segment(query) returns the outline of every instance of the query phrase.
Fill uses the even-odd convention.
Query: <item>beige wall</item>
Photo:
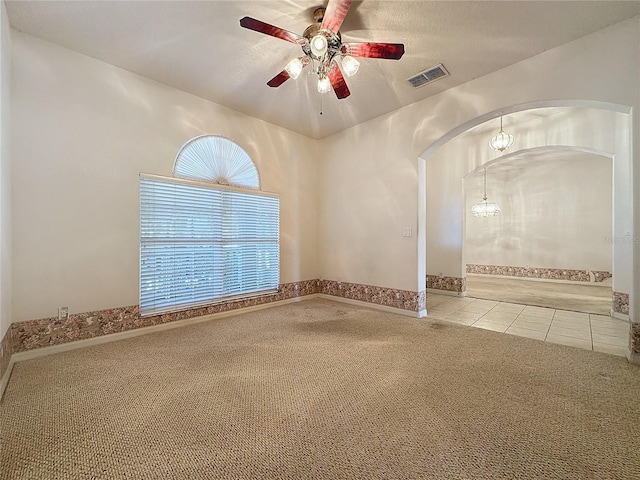
[[[562,101],[608,102],[639,110],[640,25],[637,17],[317,142],[312,140],[18,32],[13,32],[12,157],[14,270],[14,321],[54,315],[59,305],[69,305],[72,312],[134,304],[138,302],[138,172],[169,174],[175,153],[185,140],[202,133],[215,133],[229,137],[241,145],[257,163],[265,189],[282,194],[282,282],[320,278],[417,291],[424,289],[424,263],[442,261],[450,252],[461,266],[461,249],[426,256],[426,232],[439,228],[462,233],[462,216],[452,221],[444,210],[439,220],[425,223],[426,196],[441,188],[443,199],[451,194],[441,176],[427,176],[426,157],[431,162],[443,152],[436,147],[472,126],[518,105]],[[613,215],[616,227],[621,233],[631,229],[631,172],[639,178],[640,147],[629,142],[630,131],[638,132],[638,116],[632,124],[615,130],[615,156],[626,147],[628,159],[635,152],[636,168],[614,173],[614,190],[617,184],[629,202]],[[462,214],[462,176],[474,167],[457,176],[457,193],[452,202]],[[640,260],[640,247],[636,243],[615,260],[630,267],[632,247]],[[445,159],[439,169],[459,168],[456,162]],[[402,237],[402,227],[412,227],[412,237]],[[630,280],[623,286],[630,291]]]
[[[453,261],[444,260],[442,268],[454,266],[458,277],[462,275],[462,248],[458,241],[462,232],[462,176],[474,168],[466,168],[467,158],[442,158],[441,170],[460,170],[456,177],[455,192],[445,184],[447,176],[431,175],[427,172],[434,155],[441,155],[438,148],[458,134],[479,123],[498,116],[503,109],[517,110],[520,105],[580,102],[604,102],[622,105],[628,111],[640,108],[638,66],[640,56],[639,21],[637,17],[488,75],[347,130],[324,140],[325,152],[320,173],[320,243],[321,267],[324,277],[412,290],[423,290],[425,285],[421,261],[442,263],[445,258],[455,256]],[[439,229],[444,243],[452,235],[454,244],[426,255],[426,239],[401,237],[402,225],[418,226],[426,236],[431,229]],[[617,227],[622,231],[631,228],[631,189],[618,182],[625,202],[619,202]],[[418,218],[418,211],[425,208],[426,196],[435,191],[446,205],[435,219]],[[631,291],[631,249],[618,259],[627,266],[628,280],[621,291]],[[640,148],[635,148],[636,175],[640,168]],[[609,129],[606,134],[613,143],[618,132]],[[542,145],[555,145],[554,139],[546,138]],[[639,123],[636,115],[632,129],[637,132]],[[428,158],[426,167],[419,162],[418,157]],[[620,142],[630,145],[628,133]],[[636,259],[640,257],[640,246],[635,245]],[[627,179],[632,170],[627,168]]]
[[[0,339],[2,338],[12,322],[12,238],[11,185],[10,138],[10,69],[11,47],[11,36],[5,4],[1,1],[0,10]]]
[[[621,236],[630,226],[631,192],[628,183],[629,156],[624,147],[629,141],[628,135],[617,134],[628,128],[629,114],[594,108],[568,107],[551,109],[545,108],[513,113],[505,117],[505,129],[515,136],[514,144],[502,154],[489,148],[488,141],[499,126],[499,120],[495,119],[457,136],[437,150],[426,162],[427,203],[426,266],[428,274],[460,277],[465,275],[465,263],[483,263],[464,259],[465,240],[471,236],[465,234],[465,221],[471,205],[465,205],[463,178],[486,164],[491,173],[502,165],[514,163],[527,170],[539,159],[555,155],[567,155],[581,151],[597,152],[610,158],[615,157],[612,167],[619,181],[615,190],[618,222],[614,227],[614,217],[611,210],[608,222],[609,229],[617,228],[616,236]],[[632,270],[628,245],[602,244],[602,234],[597,240],[591,239],[591,247],[596,247],[594,258],[600,257],[604,249],[611,249],[610,254],[615,253],[614,283],[621,292],[630,292]],[[583,215],[565,210],[562,215],[573,226],[581,224]],[[609,205],[612,201],[612,172],[598,191],[610,194]],[[542,190],[555,195],[552,185],[537,184],[536,191]],[[530,260],[543,259],[548,262],[555,259],[541,251]],[[518,241],[530,241],[540,237],[529,228],[526,239],[521,237]],[[529,227],[546,230],[542,221]],[[498,224],[507,217],[502,216],[489,221]],[[514,245],[500,244],[514,254]],[[554,176],[553,167],[540,170]],[[556,267],[552,265],[533,264],[529,266]],[[572,267],[565,265],[564,268],[586,268],[579,265]],[[611,230],[605,235],[611,238],[614,234]],[[494,175],[490,173],[490,182],[494,182]],[[575,260],[566,257],[562,262]],[[547,248],[539,244],[540,249]],[[508,241],[505,237],[500,242]]]
[[[466,264],[499,265],[605,271],[612,271],[612,159],[583,152],[559,151],[538,155],[528,154],[513,162],[496,163],[487,169],[487,195],[489,200],[499,204],[502,210],[498,216],[479,218],[470,214],[471,206],[482,199],[483,193],[483,173],[482,169],[464,178],[465,216],[464,258]]]
[[[318,278],[316,224],[314,214],[317,202],[315,150],[318,142],[305,137],[30,36],[13,31],[12,154],[14,269],[14,322],[56,315],[58,306],[68,306],[71,313],[138,304],[139,206],[138,176],[140,172],[170,176],[175,155],[184,142],[195,136],[206,133],[228,137],[244,148],[257,165],[263,190],[279,193],[281,197],[281,283]]]

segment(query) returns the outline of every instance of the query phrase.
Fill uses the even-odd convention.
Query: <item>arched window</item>
[[[260,184],[256,167],[245,151],[229,139],[213,135],[204,135],[190,140],[179,150],[174,163],[174,178],[140,174],[140,315],[152,315],[201,306],[223,301],[276,292],[279,285],[279,199],[277,195],[258,191]]]
[[[199,180],[219,184],[256,189],[260,189],[259,175],[254,163],[245,151],[238,145],[229,139],[214,135],[204,135],[194,138],[185,143],[178,152],[174,162],[173,173],[174,177]]]

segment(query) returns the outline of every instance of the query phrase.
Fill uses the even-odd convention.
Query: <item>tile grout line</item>
[[[547,331],[545,335],[545,339],[543,341],[547,342],[547,338],[553,324],[554,319],[557,312],[557,309],[554,309],[550,324],[549,325]]]

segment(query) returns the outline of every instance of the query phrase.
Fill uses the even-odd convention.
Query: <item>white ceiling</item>
[[[640,1],[472,1],[365,1],[353,3],[341,30],[343,41],[403,42],[406,53],[401,60],[362,59],[359,74],[346,80],[352,93],[347,99],[339,100],[331,93],[322,96],[323,115],[318,115],[322,104],[313,79],[303,75],[296,81],[290,80],[278,88],[270,88],[265,83],[282,70],[289,60],[301,52],[297,45],[239,27],[239,18],[249,16],[300,34],[312,21],[312,12],[322,1],[275,1],[269,0],[239,1],[11,1],[6,2],[10,24],[14,29],[39,37],[225,106],[314,138],[321,138],[443,91],[631,17],[640,14]],[[409,77],[441,62],[452,75],[414,90],[405,80]]]

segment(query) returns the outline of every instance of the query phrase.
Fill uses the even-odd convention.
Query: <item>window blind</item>
[[[261,192],[248,192],[168,178],[144,175],[140,179],[140,315],[159,314],[213,303],[224,300],[276,291],[279,284],[279,197]]]

